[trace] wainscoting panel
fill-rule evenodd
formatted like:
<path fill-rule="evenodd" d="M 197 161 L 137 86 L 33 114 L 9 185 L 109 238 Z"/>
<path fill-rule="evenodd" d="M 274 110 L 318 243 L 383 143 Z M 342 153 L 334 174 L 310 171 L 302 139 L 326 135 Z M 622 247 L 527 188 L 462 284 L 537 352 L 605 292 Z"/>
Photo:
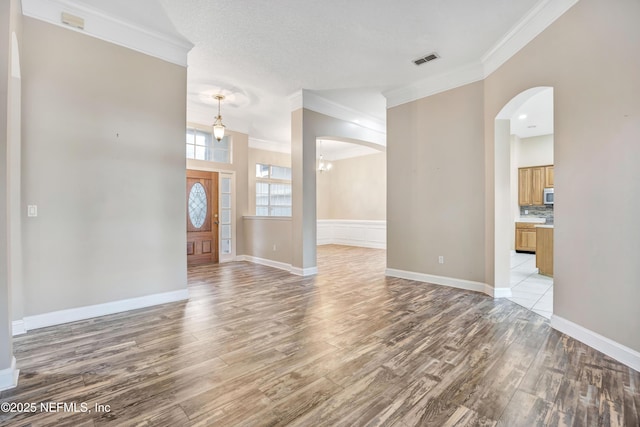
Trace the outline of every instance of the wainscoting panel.
<path fill-rule="evenodd" d="M 317 245 L 335 244 L 371 248 L 386 249 L 386 221 L 382 220 L 378 221 L 370 220 L 317 220 Z"/>

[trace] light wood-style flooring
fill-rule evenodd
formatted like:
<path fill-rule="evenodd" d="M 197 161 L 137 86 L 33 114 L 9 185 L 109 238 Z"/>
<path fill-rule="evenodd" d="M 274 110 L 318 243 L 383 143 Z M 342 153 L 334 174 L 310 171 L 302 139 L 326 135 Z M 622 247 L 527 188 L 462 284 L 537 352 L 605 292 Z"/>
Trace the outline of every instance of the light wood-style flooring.
<path fill-rule="evenodd" d="M 319 247 L 319 275 L 303 279 L 283 271 L 243 262 L 189 268 L 190 302 L 170 304 L 38 330 L 15 338 L 15 353 L 21 373 L 19 387 L 0 394 L 0 403 L 84 402 L 93 413 L 62 413 L 0 414 L 0 426 L 90 426 L 115 425 L 166 426 L 462 426 L 623 426 L 640 427 L 640 373 L 550 328 L 546 319 L 507 300 L 495 300 L 481 294 L 384 276 L 385 251 L 337 246 Z M 94 411 L 95 404 L 109 405 L 110 411 Z"/>

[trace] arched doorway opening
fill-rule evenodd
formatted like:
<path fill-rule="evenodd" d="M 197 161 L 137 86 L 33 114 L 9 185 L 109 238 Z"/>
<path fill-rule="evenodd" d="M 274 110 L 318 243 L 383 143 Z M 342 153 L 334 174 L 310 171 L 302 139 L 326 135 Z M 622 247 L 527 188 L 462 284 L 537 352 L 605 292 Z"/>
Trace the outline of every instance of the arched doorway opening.
<path fill-rule="evenodd" d="M 317 220 L 317 246 L 337 245 L 375 249 L 386 249 L 386 150 L 384 146 L 353 139 L 325 136 L 317 138 L 316 158 L 317 162 L 316 174 Z"/>
<path fill-rule="evenodd" d="M 503 296 L 549 319 L 553 311 L 552 240 L 554 219 L 553 205 L 544 200 L 544 194 L 553 191 L 553 87 L 535 87 L 522 92 L 509 101 L 495 117 L 495 167 L 494 181 L 495 187 L 495 251 L 494 255 L 495 287 L 503 289 Z M 544 242 L 550 234 L 551 244 L 536 250 L 536 236 L 540 236 L 537 242 Z M 551 256 L 551 271 L 546 267 L 540 267 L 541 259 Z M 527 200 L 527 192 L 531 187 L 531 200 Z M 544 182 L 545 170 L 551 178 Z"/>

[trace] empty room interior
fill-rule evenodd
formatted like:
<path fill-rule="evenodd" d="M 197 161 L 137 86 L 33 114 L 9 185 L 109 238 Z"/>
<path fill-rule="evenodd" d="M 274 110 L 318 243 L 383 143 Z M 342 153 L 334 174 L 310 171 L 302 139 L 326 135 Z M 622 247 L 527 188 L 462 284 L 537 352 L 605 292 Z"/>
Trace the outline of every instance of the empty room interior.
<path fill-rule="evenodd" d="M 0 346 L 0 426 L 535 426 L 640 426 L 640 54 L 640 4 L 637 0 L 375 1 L 91 0 L 3 0 L 0 4 Z"/>

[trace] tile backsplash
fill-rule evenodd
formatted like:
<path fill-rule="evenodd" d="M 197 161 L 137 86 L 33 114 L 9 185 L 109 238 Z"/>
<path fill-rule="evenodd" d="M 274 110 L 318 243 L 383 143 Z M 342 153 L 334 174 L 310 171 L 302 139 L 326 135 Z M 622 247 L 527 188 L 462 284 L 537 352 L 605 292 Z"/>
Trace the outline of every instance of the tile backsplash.
<path fill-rule="evenodd" d="M 552 224 L 554 220 L 554 214 L 553 205 L 546 205 L 542 206 L 520 206 L 520 213 L 521 217 L 532 217 L 545 218 L 547 224 Z M 529 211 L 525 214 L 525 210 Z"/>

